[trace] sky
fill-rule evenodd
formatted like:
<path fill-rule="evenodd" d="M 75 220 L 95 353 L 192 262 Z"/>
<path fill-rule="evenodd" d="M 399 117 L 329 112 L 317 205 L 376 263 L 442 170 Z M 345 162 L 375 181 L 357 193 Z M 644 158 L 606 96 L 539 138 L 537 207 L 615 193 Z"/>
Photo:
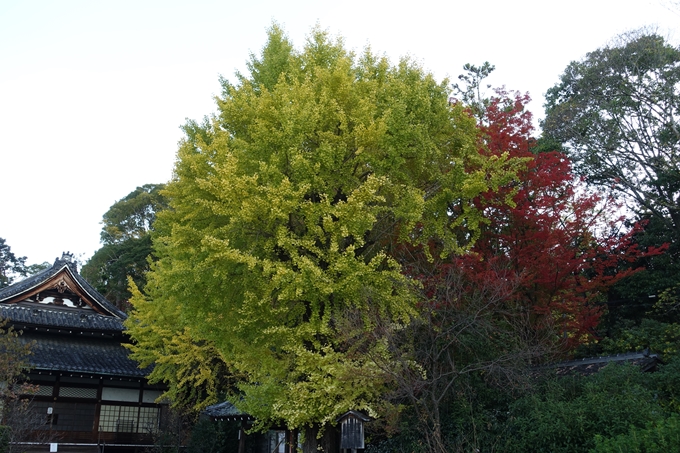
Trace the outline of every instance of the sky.
<path fill-rule="evenodd" d="M 28 263 L 52 262 L 67 250 L 84 262 L 98 249 L 102 216 L 112 204 L 143 184 L 169 181 L 185 119 L 200 119 L 215 112 L 214 97 L 220 93 L 219 76 L 232 80 L 236 71 L 245 72 L 250 53 L 258 54 L 266 39 L 266 31 L 275 21 L 284 29 L 297 48 L 301 48 L 314 25 L 344 38 L 347 47 L 359 53 L 367 46 L 395 62 L 408 55 L 441 80 L 447 77 L 455 80 L 465 63 L 481 64 L 486 60 L 497 67 L 489 79 L 490 84 L 528 93 L 535 100 L 528 106 L 538 120 L 543 116 L 543 97 L 571 61 L 579 60 L 623 32 L 650 25 L 676 45 L 680 42 L 680 0 L 592 0 L 552 1 L 506 0 L 389 2 L 380 0 L 312 1 L 123 0 L 111 1 L 89 0 L 0 0 L 0 233 L 16 256 L 26 256 Z"/>

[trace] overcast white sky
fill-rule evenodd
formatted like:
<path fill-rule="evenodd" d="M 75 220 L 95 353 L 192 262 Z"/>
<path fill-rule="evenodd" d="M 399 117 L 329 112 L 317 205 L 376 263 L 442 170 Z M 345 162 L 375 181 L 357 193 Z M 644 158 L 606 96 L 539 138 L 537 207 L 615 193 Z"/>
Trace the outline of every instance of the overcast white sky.
<path fill-rule="evenodd" d="M 111 205 L 140 185 L 169 180 L 184 118 L 199 119 L 214 111 L 213 96 L 219 93 L 218 75 L 232 78 L 236 70 L 243 71 L 250 52 L 259 53 L 272 20 L 282 25 L 298 48 L 315 23 L 344 38 L 348 47 L 360 51 L 367 45 L 395 60 L 409 54 L 439 78 L 458 76 L 465 62 L 480 64 L 488 60 L 498 68 L 489 82 L 530 93 L 534 100 L 530 109 L 541 118 L 544 92 L 555 83 L 568 63 L 601 46 L 618 33 L 653 24 L 676 45 L 680 39 L 680 6 L 673 10 L 663 6 L 671 0 L 574 0 L 567 2 L 508 0 L 395 2 L 364 0 L 327 2 L 300 0 L 270 1 L 76 0 L 0 1 L 0 237 L 5 238 L 15 254 L 28 257 L 28 263 L 51 262 L 64 251 L 71 251 L 86 261 L 99 246 L 100 220 Z"/>

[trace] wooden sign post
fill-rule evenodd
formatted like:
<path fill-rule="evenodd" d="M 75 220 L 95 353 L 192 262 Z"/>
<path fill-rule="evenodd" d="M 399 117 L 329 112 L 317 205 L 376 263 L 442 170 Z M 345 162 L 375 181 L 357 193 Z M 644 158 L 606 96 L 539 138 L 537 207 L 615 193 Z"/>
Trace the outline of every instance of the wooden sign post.
<path fill-rule="evenodd" d="M 364 449 L 364 433 L 363 424 L 371 420 L 369 417 L 357 411 L 349 411 L 339 417 L 337 421 L 341 424 L 341 442 L 340 449 L 351 450 L 352 453 L 356 453 L 358 449 Z"/>

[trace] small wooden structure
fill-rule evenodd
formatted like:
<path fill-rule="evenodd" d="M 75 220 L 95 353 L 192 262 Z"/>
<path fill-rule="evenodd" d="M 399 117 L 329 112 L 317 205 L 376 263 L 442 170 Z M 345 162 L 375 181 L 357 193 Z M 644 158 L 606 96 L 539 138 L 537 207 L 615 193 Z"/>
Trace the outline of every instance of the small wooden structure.
<path fill-rule="evenodd" d="M 371 420 L 369 417 L 357 411 L 348 411 L 337 419 L 337 422 L 340 423 L 341 429 L 341 438 L 340 447 L 341 449 L 350 450 L 354 453 L 359 449 L 364 449 L 364 431 L 363 424 Z"/>
<path fill-rule="evenodd" d="M 207 407 L 201 414 L 207 417 L 214 422 L 224 422 L 238 424 L 238 453 L 244 453 L 247 451 L 254 453 L 296 453 L 298 444 L 297 432 L 278 427 L 274 427 L 265 433 L 255 433 L 247 434 L 247 431 L 252 428 L 255 419 L 250 415 L 241 412 L 229 402 L 221 402 Z"/>
<path fill-rule="evenodd" d="M 202 413 L 202 416 L 207 417 L 214 422 L 238 423 L 239 427 L 238 446 L 237 453 L 243 453 L 247 451 L 255 453 L 293 453 L 301 447 L 300 432 L 296 430 L 289 430 L 283 427 L 272 427 L 267 433 L 254 433 L 246 435 L 247 430 L 251 429 L 255 420 L 252 416 L 241 412 L 228 402 L 224 402 L 207 407 Z M 356 453 L 357 449 L 364 449 L 364 429 L 363 424 L 373 419 L 357 411 L 348 411 L 336 420 L 341 429 L 340 448 Z M 334 433 L 331 452 L 337 450 L 338 446 L 337 437 Z M 336 427 L 328 427 L 332 432 L 337 433 Z"/>

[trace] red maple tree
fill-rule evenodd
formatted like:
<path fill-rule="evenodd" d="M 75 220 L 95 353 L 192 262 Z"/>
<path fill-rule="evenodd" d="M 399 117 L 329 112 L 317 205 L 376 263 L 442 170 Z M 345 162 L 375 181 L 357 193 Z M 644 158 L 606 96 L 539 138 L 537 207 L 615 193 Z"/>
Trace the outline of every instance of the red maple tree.
<path fill-rule="evenodd" d="M 609 287 L 636 270 L 621 264 L 634 262 L 643 255 L 661 253 L 660 249 L 641 251 L 632 240 L 633 235 L 640 227 L 621 233 L 622 216 L 616 214 L 619 205 L 597 193 L 586 191 L 574 175 L 568 157 L 557 151 L 534 153 L 532 115 L 524 108 L 530 99 L 525 95 L 498 90 L 488 104 L 479 127 L 482 135 L 481 153 L 493 154 L 508 153 L 511 157 L 528 158 L 526 167 L 518 176 L 517 183 L 480 196 L 476 203 L 484 209 L 489 222 L 469 255 L 457 258 L 473 279 L 499 278 L 499 272 L 517 283 L 511 299 L 531 310 L 534 316 L 550 323 L 565 339 L 568 348 L 590 340 L 603 312 L 603 295 Z"/>
<path fill-rule="evenodd" d="M 559 151 L 536 152 L 531 113 L 525 109 L 529 95 L 497 90 L 484 109 L 480 123 L 480 153 L 495 155 L 506 153 L 511 157 L 526 159 L 526 166 L 517 176 L 516 182 L 478 197 L 475 203 L 484 213 L 488 223 L 469 253 L 427 266 L 407 266 L 409 273 L 422 281 L 426 296 L 435 304 L 448 303 L 441 298 L 441 288 L 451 268 L 463 269 L 472 285 L 487 286 L 489 281 L 501 279 L 509 283 L 501 286 L 507 290 L 506 303 L 528 314 L 535 329 L 548 328 L 555 332 L 567 350 L 595 338 L 595 329 L 603 313 L 607 288 L 636 271 L 630 264 L 644 256 L 662 253 L 662 248 L 642 250 L 631 239 L 642 228 L 638 225 L 628 232 L 622 232 L 623 216 L 617 213 L 619 206 L 611 199 L 587 190 L 575 176 L 568 157 Z"/>

